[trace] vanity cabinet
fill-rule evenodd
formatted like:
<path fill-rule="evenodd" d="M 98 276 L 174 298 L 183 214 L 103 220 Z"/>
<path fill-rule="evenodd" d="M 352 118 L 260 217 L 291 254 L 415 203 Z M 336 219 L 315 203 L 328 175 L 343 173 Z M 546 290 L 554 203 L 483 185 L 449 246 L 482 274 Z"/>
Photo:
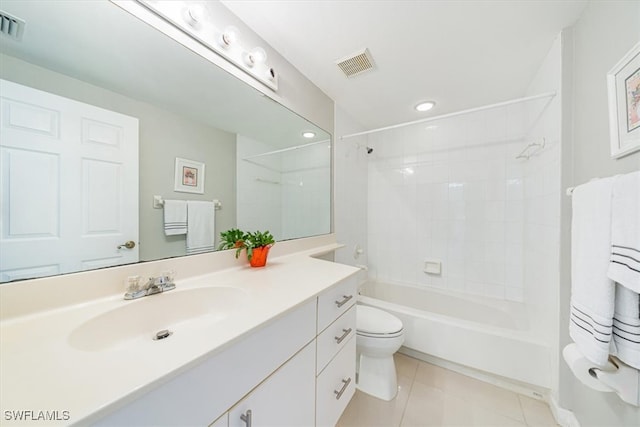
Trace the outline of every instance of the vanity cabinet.
<path fill-rule="evenodd" d="M 164 384 L 152 390 L 115 412 L 99 420 L 95 425 L 193 425 L 222 427 L 299 426 L 334 426 L 355 391 L 355 314 L 356 278 L 351 276 L 229 347 L 213 355 Z"/>
<path fill-rule="evenodd" d="M 194 367 L 185 367 L 184 372 L 165 383 L 153 389 L 122 408 L 97 421 L 95 425 L 116 426 L 130 425 L 153 426 L 207 426 L 226 412 L 303 348 L 310 344 L 315 348 L 317 301 L 313 299 L 285 314 L 222 351 L 206 358 Z M 164 355 L 159 353 L 154 363 L 162 363 Z M 314 362 L 307 367 L 312 378 L 314 371 Z M 275 402 L 278 398 L 272 395 L 271 402 Z M 178 338 L 175 333 L 171 339 Z"/>
<path fill-rule="evenodd" d="M 316 416 L 315 423 L 317 427 L 334 426 L 355 392 L 356 336 L 356 309 L 355 305 L 357 285 L 355 276 L 341 282 L 336 286 L 326 291 L 318 297 L 317 351 L 316 366 Z"/>

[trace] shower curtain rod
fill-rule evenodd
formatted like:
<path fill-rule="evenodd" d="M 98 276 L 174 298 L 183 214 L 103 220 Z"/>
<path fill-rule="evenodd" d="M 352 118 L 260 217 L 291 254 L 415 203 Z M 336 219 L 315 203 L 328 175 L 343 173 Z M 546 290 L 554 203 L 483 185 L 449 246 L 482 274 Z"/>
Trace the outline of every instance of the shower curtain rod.
<path fill-rule="evenodd" d="M 340 139 L 344 139 L 378 132 L 402 127 L 420 123 L 428 122 L 470 113 L 484 110 L 528 101 L 543 98 L 556 96 L 556 92 L 548 92 L 542 94 L 510 100 L 506 101 L 460 111 L 422 119 L 384 127 L 361 132 L 341 136 Z"/>
<path fill-rule="evenodd" d="M 247 160 L 251 159 L 265 156 L 275 154 L 291 151 L 307 147 L 324 143 L 331 142 L 328 138 L 327 140 L 323 140 L 305 144 L 290 147 L 286 148 L 262 153 L 255 155 L 249 156 L 242 159 L 243 160 Z"/>

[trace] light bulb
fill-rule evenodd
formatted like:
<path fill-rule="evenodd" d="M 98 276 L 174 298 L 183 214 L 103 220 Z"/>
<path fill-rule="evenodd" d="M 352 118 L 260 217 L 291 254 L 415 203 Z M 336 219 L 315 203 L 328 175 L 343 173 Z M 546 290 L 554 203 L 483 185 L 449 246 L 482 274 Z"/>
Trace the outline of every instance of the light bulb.
<path fill-rule="evenodd" d="M 237 43 L 239 39 L 239 32 L 237 28 L 233 26 L 226 27 L 221 36 L 221 44 L 225 47 L 229 47 L 232 45 Z"/>
<path fill-rule="evenodd" d="M 265 63 L 267 58 L 267 56 L 266 52 L 263 48 L 259 47 L 255 47 L 249 54 L 249 55 L 254 63 Z"/>
<path fill-rule="evenodd" d="M 184 11 L 183 15 L 184 19 L 188 24 L 192 26 L 196 26 L 202 19 L 204 14 L 204 8 L 200 5 L 194 5 L 187 7 Z"/>
<path fill-rule="evenodd" d="M 302 136 L 306 138 L 310 139 L 314 137 L 315 137 L 315 133 L 310 131 L 306 131 L 302 133 Z"/>
<path fill-rule="evenodd" d="M 252 67 L 259 63 L 262 63 L 266 61 L 266 52 L 261 47 L 255 47 L 252 51 L 248 52 L 243 55 L 244 61 L 247 66 Z"/>

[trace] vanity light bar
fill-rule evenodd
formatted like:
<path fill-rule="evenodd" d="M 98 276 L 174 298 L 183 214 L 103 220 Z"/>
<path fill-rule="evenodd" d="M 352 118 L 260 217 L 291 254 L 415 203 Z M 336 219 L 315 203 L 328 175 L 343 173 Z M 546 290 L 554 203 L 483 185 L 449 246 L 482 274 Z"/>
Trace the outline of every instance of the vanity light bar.
<path fill-rule="evenodd" d="M 258 46 L 249 50 L 240 45 L 239 32 L 235 27 L 229 26 L 221 30 L 215 27 L 207 14 L 207 10 L 204 4 L 188 1 L 169 1 L 135 0 L 140 4 L 207 48 L 220 56 L 274 91 L 278 90 L 278 76 L 274 69 L 268 65 L 266 51 Z"/>

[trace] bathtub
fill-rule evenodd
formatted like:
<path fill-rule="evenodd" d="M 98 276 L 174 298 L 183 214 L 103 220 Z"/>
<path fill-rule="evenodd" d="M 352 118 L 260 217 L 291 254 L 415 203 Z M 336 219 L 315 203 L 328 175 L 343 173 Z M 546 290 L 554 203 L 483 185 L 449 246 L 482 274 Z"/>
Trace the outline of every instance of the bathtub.
<path fill-rule="evenodd" d="M 405 333 L 404 347 L 458 364 L 511 379 L 546 388 L 551 388 L 551 348 L 540 337 L 538 332 L 528 322 L 524 304 L 462 295 L 453 295 L 434 289 L 375 282 L 367 282 L 360 286 L 358 299 L 360 304 L 377 307 L 393 314 L 403 322 Z"/>

